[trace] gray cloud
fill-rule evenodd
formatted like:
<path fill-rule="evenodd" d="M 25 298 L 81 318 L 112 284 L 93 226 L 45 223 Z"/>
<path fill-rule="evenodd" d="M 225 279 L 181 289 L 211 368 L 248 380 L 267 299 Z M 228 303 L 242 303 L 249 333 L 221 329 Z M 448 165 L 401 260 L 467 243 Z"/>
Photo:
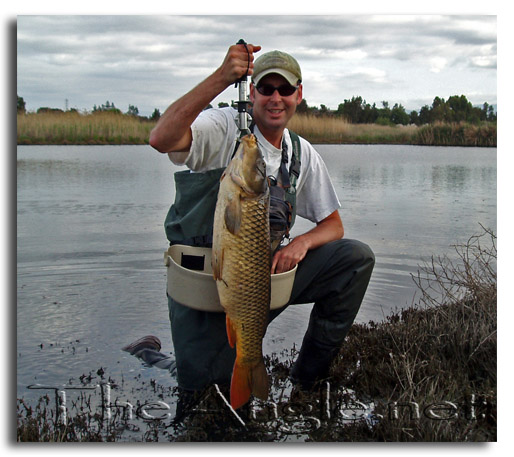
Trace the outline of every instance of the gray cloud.
<path fill-rule="evenodd" d="M 241 38 L 263 47 L 263 52 L 275 49 L 284 49 L 297 57 L 304 73 L 305 96 L 309 104 L 324 104 L 332 108 L 353 95 L 362 95 L 369 103 L 386 101 L 403 103 L 408 109 L 418 109 L 420 99 L 430 104 L 435 96 L 447 97 L 454 94 L 466 94 L 473 103 L 496 103 L 496 16 L 437 16 L 433 15 L 399 16 L 382 15 L 288 16 L 18 16 L 18 94 L 26 100 L 29 110 L 42 106 L 63 107 L 66 98 L 72 108 L 87 109 L 109 100 L 125 111 L 130 103 L 139 107 L 140 113 L 148 115 L 156 108 L 162 111 L 172 102 L 207 76 L 220 65 L 229 45 Z M 237 96 L 236 91 L 230 87 L 214 101 L 229 101 Z"/>

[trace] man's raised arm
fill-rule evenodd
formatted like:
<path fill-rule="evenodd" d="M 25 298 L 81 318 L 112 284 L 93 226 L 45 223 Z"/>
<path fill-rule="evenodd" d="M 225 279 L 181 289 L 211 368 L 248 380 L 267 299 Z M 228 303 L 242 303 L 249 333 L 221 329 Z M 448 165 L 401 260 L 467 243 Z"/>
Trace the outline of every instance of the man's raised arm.
<path fill-rule="evenodd" d="M 175 153 L 189 151 L 192 140 L 191 125 L 200 113 L 212 100 L 229 86 L 247 73 L 251 75 L 253 71 L 253 53 L 259 51 L 262 47 L 248 44 L 246 49 L 244 45 L 234 45 L 230 47 L 221 66 L 217 70 L 189 92 L 170 105 L 160 118 L 150 135 L 150 145 L 161 153 Z M 248 66 L 248 58 L 250 58 L 250 63 Z"/>

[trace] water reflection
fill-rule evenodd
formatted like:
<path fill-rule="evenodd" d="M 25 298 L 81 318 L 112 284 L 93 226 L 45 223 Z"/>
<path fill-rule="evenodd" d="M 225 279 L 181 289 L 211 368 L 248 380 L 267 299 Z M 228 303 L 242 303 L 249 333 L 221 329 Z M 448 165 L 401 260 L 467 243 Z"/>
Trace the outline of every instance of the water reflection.
<path fill-rule="evenodd" d="M 397 146 L 327 146 L 318 146 L 335 181 L 338 194 L 342 203 L 341 215 L 345 226 L 345 236 L 367 242 L 375 251 L 377 262 L 370 286 L 358 319 L 364 320 L 387 314 L 393 309 L 411 305 L 416 299 L 417 290 L 410 274 L 416 274 L 419 264 L 433 255 L 451 254 L 453 250 L 451 246 L 466 241 L 468 237 L 481 231 L 480 224 L 496 230 L 496 150 L 471 148 L 440 148 Z"/>
<path fill-rule="evenodd" d="M 460 191 L 467 186 L 471 177 L 471 171 L 469 168 L 462 166 L 432 166 L 432 186 L 434 190 L 444 189 L 448 191 Z"/>

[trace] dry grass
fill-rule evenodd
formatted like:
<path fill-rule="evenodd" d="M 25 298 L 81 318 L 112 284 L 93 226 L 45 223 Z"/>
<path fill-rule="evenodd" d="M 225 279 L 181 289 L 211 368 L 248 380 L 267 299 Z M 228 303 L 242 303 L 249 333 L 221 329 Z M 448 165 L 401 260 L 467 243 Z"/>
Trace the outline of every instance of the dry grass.
<path fill-rule="evenodd" d="M 464 124 L 439 124 L 420 127 L 414 126 L 389 126 L 373 124 L 350 124 L 344 118 L 329 116 L 297 115 L 291 119 L 288 127 L 312 143 L 317 144 L 327 143 L 336 144 L 356 143 L 361 144 L 410 144 L 433 145 L 482 146 L 496 146 L 496 124 L 487 124 L 479 126 Z M 24 145 L 41 144 L 148 144 L 150 132 L 156 122 L 132 116 L 106 112 L 98 112 L 90 114 L 80 114 L 76 112 L 56 113 L 39 113 L 17 114 L 17 142 Z"/>
<path fill-rule="evenodd" d="M 343 118 L 337 117 L 322 117 L 310 115 L 295 115 L 288 124 L 288 128 L 294 131 L 312 143 L 330 143 L 334 144 L 357 143 L 371 144 L 386 143 L 410 143 L 413 136 L 417 130 L 417 126 L 385 126 L 374 124 L 352 124 L 348 122 Z"/>
<path fill-rule="evenodd" d="M 497 298 L 496 277 L 496 238 L 489 230 L 482 235 L 472 237 L 466 245 L 456 247 L 461 262 L 457 263 L 445 257 L 434 260 L 422 268 L 415 280 L 423 293 L 421 307 L 408 309 L 387 318 L 384 324 L 354 325 L 342 350 L 340 363 L 334 368 L 334 377 L 368 398 L 373 398 L 377 407 L 375 412 L 384 416 L 372 430 L 368 429 L 362 439 L 378 441 L 496 441 L 496 354 L 497 344 L 496 323 Z M 439 412 L 446 420 L 436 420 L 426 411 L 433 404 L 447 410 Z M 402 405 L 397 418 L 392 414 L 391 406 Z M 483 236 L 490 237 L 487 247 L 482 246 Z M 419 415 L 415 414 L 410 405 L 419 405 Z"/>
<path fill-rule="evenodd" d="M 413 137 L 412 141 L 414 144 L 444 146 L 450 146 L 454 145 L 465 146 L 496 147 L 497 143 L 497 128 L 496 124 L 485 123 L 480 125 L 473 125 L 460 122 L 449 124 L 437 123 L 420 127 Z"/>
<path fill-rule="evenodd" d="M 73 112 L 64 113 L 18 114 L 17 119 L 17 130 L 18 144 L 136 144 L 144 144 L 148 142 L 150 131 L 154 124 L 132 116 L 103 112 L 84 115 Z"/>

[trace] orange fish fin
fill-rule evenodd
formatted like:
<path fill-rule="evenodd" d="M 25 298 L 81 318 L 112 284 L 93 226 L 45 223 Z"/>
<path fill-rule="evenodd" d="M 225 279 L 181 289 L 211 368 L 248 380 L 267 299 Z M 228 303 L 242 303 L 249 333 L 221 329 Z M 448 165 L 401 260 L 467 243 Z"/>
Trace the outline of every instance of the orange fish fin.
<path fill-rule="evenodd" d="M 269 380 L 267 372 L 263 360 L 261 360 L 259 364 L 253 367 L 252 372 L 252 392 L 255 396 L 264 401 L 268 399 L 269 393 Z"/>
<path fill-rule="evenodd" d="M 232 375 L 230 391 L 230 401 L 231 405 L 234 409 L 238 409 L 249 401 L 251 393 L 250 374 L 249 367 L 238 365 L 237 358 L 236 360 Z"/>
<path fill-rule="evenodd" d="M 229 344 L 233 349 L 236 343 L 236 335 L 235 328 L 230 319 L 228 315 L 226 315 L 226 325 L 227 335 Z"/>
<path fill-rule="evenodd" d="M 263 400 L 267 400 L 269 393 L 269 381 L 265 366 L 262 360 L 256 365 L 252 367 L 240 365 L 236 358 L 232 376 L 230 392 L 230 399 L 231 405 L 234 409 L 238 409 L 249 401 L 251 394 Z"/>

